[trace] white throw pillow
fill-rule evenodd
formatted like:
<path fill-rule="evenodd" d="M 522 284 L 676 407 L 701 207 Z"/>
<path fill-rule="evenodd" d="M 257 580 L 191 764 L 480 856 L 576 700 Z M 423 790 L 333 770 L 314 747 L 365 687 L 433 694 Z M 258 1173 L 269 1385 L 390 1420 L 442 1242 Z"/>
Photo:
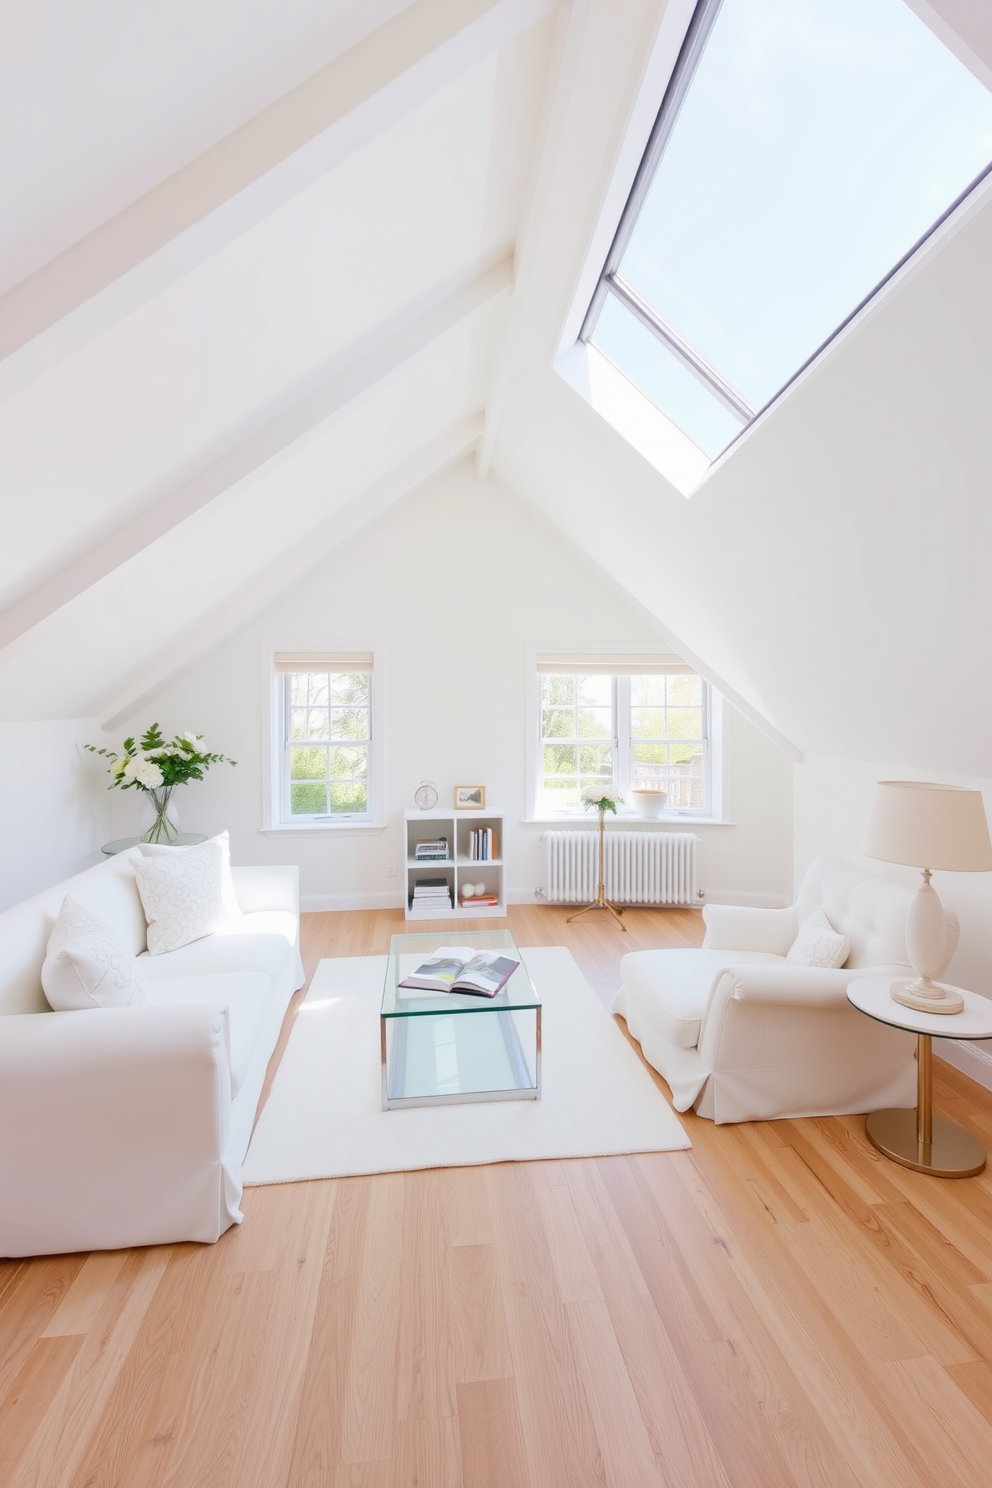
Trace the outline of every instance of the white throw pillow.
<path fill-rule="evenodd" d="M 228 837 L 226 833 L 200 844 L 182 848 L 143 845 L 141 858 L 134 860 L 135 876 L 148 927 L 147 939 L 149 954 L 157 955 L 174 950 L 219 930 L 241 916 L 234 893 L 230 871 Z"/>
<path fill-rule="evenodd" d="M 225 911 L 229 920 L 242 919 L 243 915 L 238 902 L 231 869 L 230 856 L 229 834 L 227 830 L 200 844 L 195 844 L 191 847 L 140 843 L 139 848 L 144 857 L 164 856 L 183 853 L 213 844 L 218 845 L 222 854 L 221 888 Z"/>
<path fill-rule="evenodd" d="M 809 915 L 800 928 L 796 939 L 786 955 L 785 962 L 789 965 L 807 967 L 836 968 L 843 966 L 851 951 L 850 939 L 834 930 L 822 908 L 818 908 Z"/>
<path fill-rule="evenodd" d="M 63 902 L 47 946 L 47 954 L 41 970 L 42 986 L 50 1006 L 57 1011 L 83 1010 L 98 1007 L 130 1006 L 148 1003 L 149 995 L 143 974 L 134 955 L 122 944 L 111 927 L 67 895 Z"/>

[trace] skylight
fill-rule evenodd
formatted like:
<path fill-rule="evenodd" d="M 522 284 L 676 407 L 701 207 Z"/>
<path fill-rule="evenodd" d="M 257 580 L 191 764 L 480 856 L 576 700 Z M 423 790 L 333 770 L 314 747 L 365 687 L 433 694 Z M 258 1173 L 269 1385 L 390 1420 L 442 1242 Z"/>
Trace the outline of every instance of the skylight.
<path fill-rule="evenodd" d="M 992 167 L 992 95 L 901 0 L 700 0 L 580 337 L 592 343 L 711 459 L 715 457 L 773 400 Z"/>

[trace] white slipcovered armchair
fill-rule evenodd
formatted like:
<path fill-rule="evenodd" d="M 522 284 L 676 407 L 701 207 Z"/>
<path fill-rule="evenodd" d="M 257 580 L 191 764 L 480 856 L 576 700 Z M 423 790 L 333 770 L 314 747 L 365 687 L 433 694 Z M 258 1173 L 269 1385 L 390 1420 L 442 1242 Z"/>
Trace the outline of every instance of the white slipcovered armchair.
<path fill-rule="evenodd" d="M 912 975 L 905 944 L 905 921 L 913 890 L 890 883 L 838 859 L 820 857 L 809 864 L 796 905 L 780 910 L 708 905 L 703 912 L 707 932 L 700 949 L 643 951 L 626 954 L 621 962 L 622 985 L 613 1002 L 649 1063 L 669 1081 L 676 1110 L 690 1109 L 718 1123 L 860 1112 L 890 1106 L 913 1107 L 916 1097 L 915 1036 L 870 1020 L 847 1003 L 846 987 L 857 975 Z M 805 919 L 821 907 L 835 930 L 850 938 L 852 952 L 840 970 L 786 965 L 785 958 Z M 957 944 L 958 920 L 947 912 L 947 962 Z"/>

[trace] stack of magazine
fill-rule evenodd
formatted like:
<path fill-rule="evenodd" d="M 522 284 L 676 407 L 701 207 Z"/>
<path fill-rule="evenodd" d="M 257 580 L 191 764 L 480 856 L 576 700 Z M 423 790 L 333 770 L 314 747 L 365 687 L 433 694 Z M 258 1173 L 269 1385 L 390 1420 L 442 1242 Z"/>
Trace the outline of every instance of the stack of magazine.
<path fill-rule="evenodd" d="M 411 909 L 423 911 L 438 910 L 450 910 L 453 906 L 450 885 L 445 878 L 419 880 L 414 886 L 410 903 Z"/>
<path fill-rule="evenodd" d="M 470 947 L 448 947 L 442 946 L 397 985 L 401 988 L 441 992 L 456 992 L 489 998 L 494 997 L 510 978 L 520 962 L 497 951 L 476 952 Z"/>
<path fill-rule="evenodd" d="M 431 841 L 421 841 L 415 844 L 414 855 L 416 862 L 445 861 L 448 857 L 448 842 L 446 838 L 441 837 Z"/>

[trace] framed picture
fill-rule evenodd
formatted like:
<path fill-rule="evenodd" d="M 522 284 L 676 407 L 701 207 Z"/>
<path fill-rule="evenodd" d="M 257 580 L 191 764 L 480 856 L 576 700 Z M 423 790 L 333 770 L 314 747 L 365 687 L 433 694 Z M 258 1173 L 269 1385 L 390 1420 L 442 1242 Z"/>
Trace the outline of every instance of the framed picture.
<path fill-rule="evenodd" d="M 456 786 L 455 791 L 455 809 L 485 809 L 485 786 Z"/>

